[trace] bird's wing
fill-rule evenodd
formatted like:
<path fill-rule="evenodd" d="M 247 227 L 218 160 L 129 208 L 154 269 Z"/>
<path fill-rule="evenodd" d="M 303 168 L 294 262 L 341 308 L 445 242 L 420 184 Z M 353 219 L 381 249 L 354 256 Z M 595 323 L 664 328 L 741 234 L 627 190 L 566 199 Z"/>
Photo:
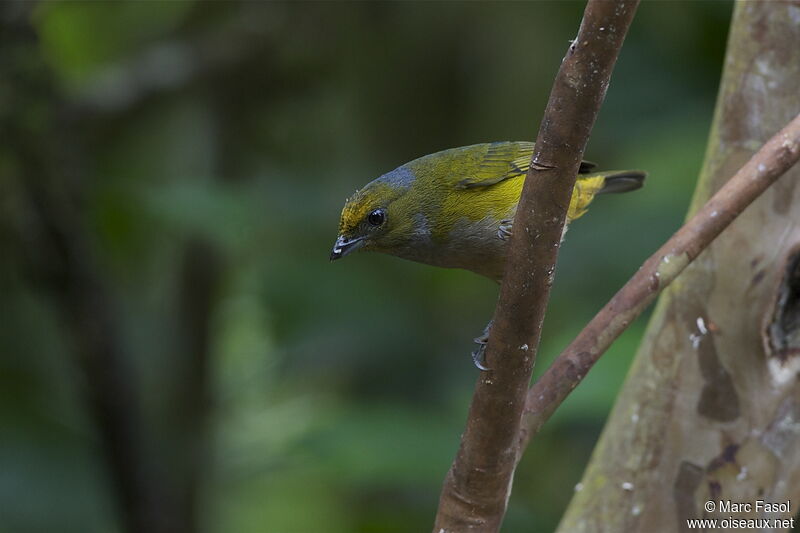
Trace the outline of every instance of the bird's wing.
<path fill-rule="evenodd" d="M 467 175 L 463 176 L 454 184 L 457 189 L 465 189 L 491 186 L 504 180 L 523 175 L 527 172 L 532 154 L 534 144 L 530 142 L 494 142 L 480 147 L 485 151 L 470 167 Z"/>
<path fill-rule="evenodd" d="M 597 167 L 596 163 L 589 161 L 583 160 L 580 165 L 578 173 L 581 174 L 587 174 L 592 172 Z"/>
<path fill-rule="evenodd" d="M 529 168 L 534 147 L 534 142 L 495 142 L 481 147 L 486 151 L 474 164 L 466 176 L 461 177 L 455 184 L 456 189 L 467 189 L 491 186 L 504 180 L 525 175 Z M 597 165 L 588 161 L 582 161 L 579 171 L 580 174 L 590 173 Z"/>

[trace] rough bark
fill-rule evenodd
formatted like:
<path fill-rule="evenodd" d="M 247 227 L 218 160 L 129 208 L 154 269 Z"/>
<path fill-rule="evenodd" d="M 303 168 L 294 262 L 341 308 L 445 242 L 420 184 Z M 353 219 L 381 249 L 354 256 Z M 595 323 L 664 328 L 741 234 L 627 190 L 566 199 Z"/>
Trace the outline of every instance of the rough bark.
<path fill-rule="evenodd" d="M 577 492 L 562 521 L 558 531 L 683 531 L 689 518 L 788 518 L 789 513 L 759 511 L 754 502 L 800 502 L 800 388 L 796 379 L 800 363 L 800 189 L 800 167 L 793 168 L 749 208 L 681 276 L 661 298 L 627 380 Z M 722 83 L 705 163 L 691 209 L 693 214 L 770 136 L 800 111 L 800 2 L 740 2 L 735 9 Z M 752 504 L 751 512 L 719 512 L 720 500 Z M 703 510 L 710 499 L 716 504 L 714 513 Z"/>
<path fill-rule="evenodd" d="M 542 323 L 548 299 L 567 210 L 579 165 L 588 139 L 606 92 L 612 71 L 639 0 L 604 1 L 589 0 L 577 37 L 570 45 L 554 83 L 536 142 L 535 150 L 514 221 L 507 264 L 485 357 L 491 370 L 482 372 L 475 389 L 466 426 L 456 458 L 444 481 L 434 531 L 498 531 L 504 516 L 517 459 L 519 429 L 527 390 L 539 343 Z"/>
<path fill-rule="evenodd" d="M 794 166 L 800 158 L 800 113 L 789 124 L 771 138 L 706 204 L 641 266 L 634 275 L 601 310 L 559 356 L 528 392 L 520 439 L 521 451 L 556 409 L 577 386 L 614 341 L 668 285 L 673 282 L 696 257 L 703 251 L 754 201 L 770 186 Z M 794 312 L 781 314 L 777 321 L 794 321 Z M 779 340 L 774 344 L 785 350 L 791 350 L 785 339 Z"/>

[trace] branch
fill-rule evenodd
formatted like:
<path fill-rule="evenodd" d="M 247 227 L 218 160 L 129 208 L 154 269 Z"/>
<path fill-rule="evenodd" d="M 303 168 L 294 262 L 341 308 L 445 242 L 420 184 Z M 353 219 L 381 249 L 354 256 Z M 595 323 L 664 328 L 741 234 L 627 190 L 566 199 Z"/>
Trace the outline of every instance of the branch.
<path fill-rule="evenodd" d="M 631 279 L 627 282 L 560 355 L 528 392 L 520 438 L 520 456 L 530 440 L 612 343 L 651 302 L 749 205 L 800 159 L 800 114 L 775 135 L 680 229 L 654 254 L 648 259 Z"/>
<path fill-rule="evenodd" d="M 516 463 L 518 438 L 525 397 L 539 344 L 542 323 L 552 281 L 566 214 L 579 165 L 591 130 L 606 92 L 612 71 L 639 0 L 602 1 L 589 0 L 577 37 L 570 46 L 555 80 L 536 142 L 536 146 L 515 218 L 505 275 L 486 353 L 491 370 L 482 373 L 477 383 L 459 451 L 445 479 L 434 531 L 497 531 L 503 519 Z"/>

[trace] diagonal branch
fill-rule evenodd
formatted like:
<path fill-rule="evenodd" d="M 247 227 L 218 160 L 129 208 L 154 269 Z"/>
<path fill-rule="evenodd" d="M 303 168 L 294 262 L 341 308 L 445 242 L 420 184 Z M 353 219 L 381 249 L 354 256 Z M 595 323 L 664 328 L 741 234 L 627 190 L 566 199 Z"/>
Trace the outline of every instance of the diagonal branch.
<path fill-rule="evenodd" d="M 605 95 L 613 68 L 639 0 L 589 0 L 577 37 L 570 46 L 556 77 L 536 142 L 536 147 L 515 218 L 505 275 L 486 353 L 491 370 L 481 374 L 476 387 L 459 451 L 445 479 L 434 531 L 497 531 L 503 519 L 517 457 L 517 442 L 526 393 L 539 344 L 542 323 L 551 285 L 566 214 L 579 165 L 590 133 Z"/>
<path fill-rule="evenodd" d="M 668 285 L 749 205 L 800 159 L 800 114 L 775 135 L 682 227 L 654 254 L 640 268 L 560 355 L 528 392 L 520 438 L 520 456 L 530 440 L 612 343 L 655 298 Z"/>

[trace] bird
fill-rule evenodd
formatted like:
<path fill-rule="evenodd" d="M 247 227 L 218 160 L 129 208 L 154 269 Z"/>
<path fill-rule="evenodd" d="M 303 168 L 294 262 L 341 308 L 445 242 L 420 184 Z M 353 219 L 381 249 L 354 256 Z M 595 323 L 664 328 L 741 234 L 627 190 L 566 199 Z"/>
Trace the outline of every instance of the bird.
<path fill-rule="evenodd" d="M 368 183 L 347 199 L 341 213 L 336 240 L 330 255 L 331 262 L 358 251 L 375 251 L 439 267 L 466 269 L 499 283 L 503 276 L 507 246 L 513 230 L 513 221 L 535 145 L 526 141 L 506 141 L 478 144 L 439 151 L 406 163 Z M 647 174 L 641 170 L 597 171 L 594 163 L 583 161 L 580 166 L 565 221 L 565 231 L 571 222 L 582 216 L 596 195 L 627 192 L 641 188 Z M 488 338 L 489 325 L 483 335 L 474 340 L 483 346 Z M 482 370 L 482 353 L 473 354 L 474 363 Z"/>

